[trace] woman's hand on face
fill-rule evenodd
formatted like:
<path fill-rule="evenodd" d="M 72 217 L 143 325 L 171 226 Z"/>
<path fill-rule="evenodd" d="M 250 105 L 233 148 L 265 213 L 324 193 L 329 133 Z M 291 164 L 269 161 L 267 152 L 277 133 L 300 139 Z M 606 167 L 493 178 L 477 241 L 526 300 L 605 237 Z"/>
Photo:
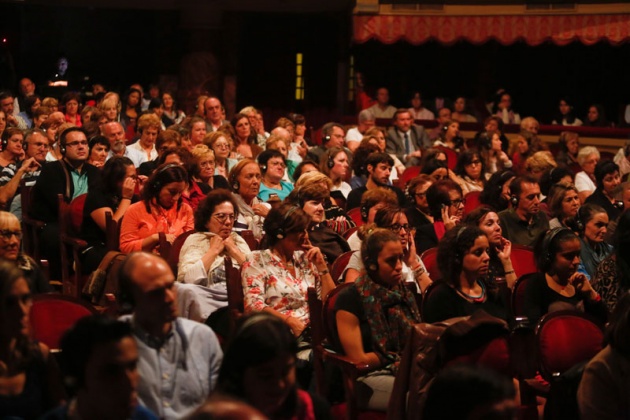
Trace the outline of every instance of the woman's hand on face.
<path fill-rule="evenodd" d="M 132 199 L 133 196 L 135 191 L 136 181 L 134 178 L 128 177 L 123 181 L 122 190 L 122 198 L 125 199 Z"/>
<path fill-rule="evenodd" d="M 409 267 L 413 267 L 416 265 L 418 258 L 416 249 L 415 244 L 414 235 L 415 229 L 409 232 L 407 240 L 408 242 L 408 250 L 406 250 L 405 255 L 406 262 Z"/>
<path fill-rule="evenodd" d="M 255 214 L 261 217 L 267 217 L 267 216 L 269 212 L 269 208 L 265 205 L 261 203 L 254 206 L 252 206 L 252 208 Z"/>
<path fill-rule="evenodd" d="M 312 246 L 310 243 L 307 244 L 302 247 L 306 250 L 306 258 L 312 263 L 316 266 L 319 271 L 327 270 L 327 264 L 325 258 L 320 249 L 320 248 Z"/>
<path fill-rule="evenodd" d="M 573 285 L 576 290 L 582 293 L 589 293 L 593 290 L 590 283 L 588 279 L 584 274 L 579 272 L 574 272 L 569 279 L 569 283 Z"/>
<path fill-rule="evenodd" d="M 295 337 L 299 337 L 302 333 L 306 327 L 306 324 L 294 317 L 290 316 L 289 317 L 285 319 L 285 321 L 290 328 L 293 333 Z"/>
<path fill-rule="evenodd" d="M 497 256 L 502 260 L 506 260 L 510 259 L 511 253 L 511 242 L 505 238 L 501 236 L 501 243 L 499 247 L 497 247 Z"/>

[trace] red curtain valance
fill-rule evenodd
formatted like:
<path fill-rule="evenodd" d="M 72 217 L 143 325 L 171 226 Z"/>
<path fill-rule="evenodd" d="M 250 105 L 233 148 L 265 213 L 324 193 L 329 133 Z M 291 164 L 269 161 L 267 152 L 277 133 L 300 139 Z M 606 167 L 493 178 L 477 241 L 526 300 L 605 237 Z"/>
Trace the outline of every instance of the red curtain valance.
<path fill-rule="evenodd" d="M 360 15 L 354 16 L 354 41 L 360 43 L 374 39 L 386 44 L 403 41 L 416 45 L 432 40 L 445 44 L 451 44 L 458 41 L 465 41 L 475 44 L 481 44 L 494 39 L 505 46 L 521 40 L 530 45 L 538 45 L 546 41 L 551 41 L 557 45 L 565 45 L 576 40 L 588 46 L 604 39 L 614 45 L 620 44 L 630 39 L 630 14 L 610 14 L 612 15 L 498 16 L 411 16 L 389 15 L 366 16 Z"/>

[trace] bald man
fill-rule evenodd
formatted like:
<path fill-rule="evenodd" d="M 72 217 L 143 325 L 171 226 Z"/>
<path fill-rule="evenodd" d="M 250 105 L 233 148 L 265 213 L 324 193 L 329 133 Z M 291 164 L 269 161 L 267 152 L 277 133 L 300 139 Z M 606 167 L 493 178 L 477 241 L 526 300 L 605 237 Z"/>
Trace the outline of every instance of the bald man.
<path fill-rule="evenodd" d="M 180 419 L 191 413 L 202 404 L 215 386 L 223 356 L 218 340 L 214 332 L 206 325 L 179 317 L 177 311 L 177 290 L 175 286 L 175 278 L 168 264 L 160 257 L 149 253 L 140 252 L 130 254 L 121 266 L 120 277 L 121 303 L 130 305 L 133 309 L 133 314 L 121 318 L 131 323 L 133 332 L 138 344 L 140 381 L 138 388 L 139 401 L 162 419 Z"/>

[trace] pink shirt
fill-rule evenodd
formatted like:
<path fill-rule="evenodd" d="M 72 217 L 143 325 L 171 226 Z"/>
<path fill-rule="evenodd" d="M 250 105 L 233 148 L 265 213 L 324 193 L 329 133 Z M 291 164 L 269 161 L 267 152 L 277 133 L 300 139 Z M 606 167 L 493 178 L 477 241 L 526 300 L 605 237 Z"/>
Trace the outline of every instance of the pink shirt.
<path fill-rule="evenodd" d="M 187 203 L 182 203 L 179 211 L 176 205 L 169 209 L 158 208 L 152 204 L 150 215 L 146 210 L 144 200 L 131 205 L 126 211 L 122 221 L 120 240 L 120 248 L 122 252 L 128 253 L 142 250 L 142 241 L 147 237 L 153 234 L 162 232 L 166 234 L 171 234 L 178 236 L 183 233 L 194 229 L 194 218 L 192 209 Z"/>

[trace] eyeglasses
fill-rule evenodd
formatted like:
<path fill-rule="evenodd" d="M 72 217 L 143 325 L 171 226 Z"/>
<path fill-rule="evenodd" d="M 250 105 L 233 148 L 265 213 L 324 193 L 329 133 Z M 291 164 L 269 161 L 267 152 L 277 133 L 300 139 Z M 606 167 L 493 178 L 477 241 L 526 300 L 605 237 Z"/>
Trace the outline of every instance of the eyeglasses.
<path fill-rule="evenodd" d="M 220 213 L 212 215 L 212 217 L 215 217 L 217 221 L 221 223 L 225 223 L 226 220 L 234 221 L 235 219 L 235 215 L 233 214 Z"/>
<path fill-rule="evenodd" d="M 401 229 L 403 229 L 407 232 L 409 232 L 410 227 L 409 224 L 402 224 L 404 225 L 398 224 L 392 224 L 387 228 L 396 233 L 400 232 Z"/>
<path fill-rule="evenodd" d="M 7 241 L 11 240 L 12 236 L 16 236 L 17 240 L 21 240 L 22 236 L 22 231 L 18 230 L 14 231 L 10 230 L 0 230 L 0 236 L 3 240 Z"/>
<path fill-rule="evenodd" d="M 449 205 L 459 206 L 461 205 L 465 205 L 466 201 L 466 199 L 464 198 L 460 199 L 452 200 L 449 201 Z"/>
<path fill-rule="evenodd" d="M 202 167 L 210 167 L 215 165 L 215 162 L 213 161 L 205 161 L 198 164 Z"/>
<path fill-rule="evenodd" d="M 424 193 L 415 193 L 414 195 L 419 198 L 427 197 L 426 196 L 426 192 L 422 192 Z"/>
<path fill-rule="evenodd" d="M 480 165 L 481 163 L 481 161 L 479 160 L 474 160 L 470 162 L 466 165 L 468 166 L 469 164 L 470 166 L 475 165 Z"/>
<path fill-rule="evenodd" d="M 36 143 L 32 143 L 28 144 L 39 148 L 44 148 L 48 149 L 50 144 L 42 142 L 38 142 Z"/>
<path fill-rule="evenodd" d="M 216 143 L 215 142 L 214 147 L 219 148 L 229 148 L 229 144 L 225 143 Z"/>
<path fill-rule="evenodd" d="M 286 168 L 286 164 L 284 162 L 278 161 L 273 161 L 268 163 L 270 164 L 268 165 L 279 166 L 283 168 Z"/>
<path fill-rule="evenodd" d="M 81 141 L 77 141 L 66 143 L 65 147 L 73 147 L 82 146 L 86 146 L 88 145 L 88 141 L 87 140 L 83 140 Z"/>

